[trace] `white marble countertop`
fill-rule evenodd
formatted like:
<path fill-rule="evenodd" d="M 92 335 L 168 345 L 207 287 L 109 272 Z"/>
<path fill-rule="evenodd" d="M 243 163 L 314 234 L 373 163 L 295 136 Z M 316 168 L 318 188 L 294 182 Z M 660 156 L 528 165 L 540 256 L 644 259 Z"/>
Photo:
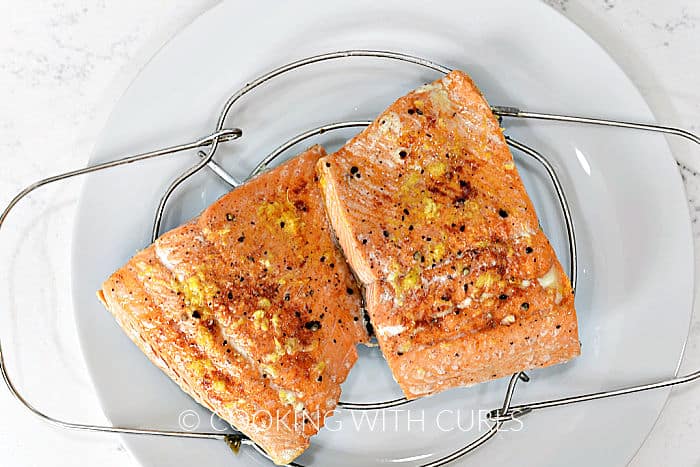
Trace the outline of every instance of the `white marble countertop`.
<path fill-rule="evenodd" d="M 217 0 L 120 0 L 36 0 L 20 2 L 0 0 L 0 155 L 0 205 L 5 205 L 18 190 L 38 178 L 84 165 L 98 133 L 117 99 L 147 60 L 174 33 Z M 578 24 L 610 53 L 639 87 L 660 121 L 700 132 L 700 46 L 700 3 L 696 0 L 546 0 L 551 5 Z M 27 222 L 32 227 L 11 238 L 3 235 L 3 245 L 18 245 L 15 251 L 0 253 L 0 289 L 0 303 L 25 306 L 27 315 L 43 323 L 48 312 L 54 317 L 45 325 L 50 332 L 62 335 L 61 341 L 69 340 L 73 332 L 69 299 L 56 296 L 51 290 L 69 290 L 68 249 L 77 190 L 69 188 L 55 190 L 50 203 L 38 199 L 28 202 L 33 215 Z M 115 436 L 71 433 L 51 427 L 29 415 L 2 386 L 0 390 L 0 465 L 21 467 L 38 465 L 71 466 L 136 466 Z M 675 389 L 655 427 L 631 464 L 637 467 L 667 465 L 682 467 L 700 466 L 700 385 Z M 69 405 L 78 409 L 84 421 L 103 421 L 77 348 L 61 347 L 58 355 L 62 368 L 48 368 L 41 356 L 25 368 L 42 369 L 47 378 L 56 376 L 66 384 L 41 381 L 24 374 L 25 362 L 18 363 L 20 382 L 32 386 L 31 394 L 56 393 L 59 400 L 47 401 L 47 407 Z M 697 246 L 700 233 L 696 220 L 700 203 L 700 156 L 681 144 L 672 146 L 685 179 Z M 50 266 L 51 276 L 37 275 L 36 284 L 22 285 L 14 283 L 15 259 L 27 242 L 46 246 L 33 254 L 31 268 Z M 681 371 L 700 367 L 700 312 L 697 306 Z M 14 320 L 2 315 L 1 337 L 31 333 L 35 347 L 31 354 L 55 345 L 55 337 L 44 339 L 34 327 L 24 331 Z M 20 292 L 29 292 L 33 300 L 19 301 Z"/>

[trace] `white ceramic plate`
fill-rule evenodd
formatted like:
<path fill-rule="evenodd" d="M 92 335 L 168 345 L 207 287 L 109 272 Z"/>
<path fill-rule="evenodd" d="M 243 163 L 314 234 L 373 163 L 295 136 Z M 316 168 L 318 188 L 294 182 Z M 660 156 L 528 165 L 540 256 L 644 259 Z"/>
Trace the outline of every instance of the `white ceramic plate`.
<path fill-rule="evenodd" d="M 597 44 L 557 13 L 537 1 L 441 2 L 439 8 L 418 0 L 323 2 L 225 2 L 200 17 L 164 47 L 137 78 L 116 107 L 91 162 L 192 140 L 210 132 L 226 97 L 249 80 L 274 67 L 316 53 L 353 48 L 375 48 L 412 53 L 469 72 L 493 105 L 513 105 L 530 109 L 651 121 L 651 113 L 636 89 Z M 583 356 L 572 363 L 531 373 L 533 381 L 517 387 L 516 402 L 615 387 L 674 375 L 688 331 L 693 279 L 690 225 L 681 180 L 663 137 L 634 132 L 557 124 L 506 121 L 506 131 L 546 153 L 561 175 L 573 209 L 580 251 L 580 283 L 577 297 Z M 177 428 L 179 415 L 188 408 L 197 412 L 203 430 L 210 430 L 209 417 L 140 354 L 94 297 L 100 282 L 148 242 L 156 201 L 169 181 L 183 168 L 196 162 L 192 152 L 92 176 L 86 181 L 75 231 L 73 289 L 83 350 L 106 416 L 116 425 Z M 302 131 L 330 121 L 372 118 L 397 97 L 438 74 L 412 66 L 374 59 L 354 58 L 310 67 L 270 83 L 243 100 L 233 111 L 228 125 L 244 129 L 244 139 L 223 147 L 216 160 L 240 177 L 282 141 Z M 664 391 L 543 411 L 523 418 L 524 426 L 514 426 L 462 461 L 463 465 L 620 466 L 629 460 L 649 432 L 668 394 Z M 505 385 L 504 380 L 453 391 L 409 405 L 411 413 L 382 412 L 371 430 L 372 412 L 362 419 L 343 410 L 317 438 L 301 462 L 316 465 L 414 465 L 438 458 L 478 436 L 480 425 L 471 426 L 472 412 L 499 406 Z M 246 448 L 236 461 L 222 442 L 126 437 L 125 444 L 144 466 L 222 466 L 265 463 Z M 371 400 L 400 394 L 377 350 L 365 350 L 345 387 L 344 400 Z M 567 263 L 562 224 L 549 184 L 538 166 L 516 157 L 542 222 L 561 257 Z M 167 213 L 167 229 L 197 214 L 226 190 L 206 169 L 179 190 Z M 351 135 L 352 131 L 317 139 L 332 149 Z"/>

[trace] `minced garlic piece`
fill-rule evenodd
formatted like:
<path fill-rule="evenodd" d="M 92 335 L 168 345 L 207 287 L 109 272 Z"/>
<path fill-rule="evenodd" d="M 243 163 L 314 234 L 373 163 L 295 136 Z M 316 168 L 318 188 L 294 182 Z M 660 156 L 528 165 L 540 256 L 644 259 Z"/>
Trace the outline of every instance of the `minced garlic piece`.
<path fill-rule="evenodd" d="M 200 326 L 197 330 L 197 334 L 195 340 L 198 345 L 203 349 L 212 348 L 214 344 L 214 340 L 212 335 L 206 327 Z"/>
<path fill-rule="evenodd" d="M 224 381 L 222 380 L 215 380 L 212 386 L 215 391 L 220 392 L 225 392 L 226 390 L 226 385 Z"/>
<path fill-rule="evenodd" d="M 401 301 L 406 293 L 420 286 L 420 271 L 418 267 L 413 267 L 401 278 L 399 278 L 399 274 L 395 272 L 391 272 L 388 277 L 389 283 L 393 286 L 397 300 Z"/>
<path fill-rule="evenodd" d="M 273 378 L 277 378 L 278 374 L 277 370 L 271 365 L 261 364 L 260 366 L 263 372 Z"/>
<path fill-rule="evenodd" d="M 539 283 L 543 288 L 547 288 L 554 287 L 558 285 L 558 275 L 557 270 L 553 265 L 548 272 L 543 276 L 537 279 Z"/>
<path fill-rule="evenodd" d="M 426 258 L 428 263 L 439 263 L 444 257 L 446 252 L 445 243 L 436 243 L 432 248 Z"/>
<path fill-rule="evenodd" d="M 297 401 L 297 397 L 292 392 L 284 390 L 279 390 L 278 393 L 280 401 L 284 404 L 289 405 L 293 407 L 295 411 L 302 411 L 304 408 L 303 403 Z"/>
<path fill-rule="evenodd" d="M 500 276 L 492 271 L 486 271 L 478 276 L 474 284 L 476 288 L 487 288 L 494 284 L 500 280 Z"/>
<path fill-rule="evenodd" d="M 273 327 L 274 330 L 277 331 L 279 330 L 280 321 L 279 314 L 275 313 L 273 315 L 271 320 Z"/>
<path fill-rule="evenodd" d="M 207 305 L 213 298 L 216 294 L 218 290 L 216 286 L 205 281 L 204 274 L 200 271 L 195 275 L 190 277 L 178 284 L 174 284 L 174 288 L 183 294 L 186 304 L 191 307 L 201 308 Z"/>
<path fill-rule="evenodd" d="M 258 208 L 258 215 L 266 221 L 267 225 L 270 229 L 282 229 L 285 233 L 296 234 L 302 223 L 296 213 L 296 209 L 292 203 L 287 200 L 286 202 L 269 202 L 264 204 Z"/>
<path fill-rule="evenodd" d="M 200 359 L 198 360 L 194 360 L 187 364 L 187 367 L 198 377 L 203 377 L 207 371 L 213 370 L 213 365 L 210 360 L 204 359 Z"/>
<path fill-rule="evenodd" d="M 436 178 L 443 176 L 447 170 L 446 164 L 442 162 L 433 162 L 427 166 L 427 171 L 431 177 Z"/>
<path fill-rule="evenodd" d="M 299 340 L 296 338 L 291 337 L 286 339 L 285 344 L 285 351 L 288 355 L 292 355 L 294 354 L 299 350 L 300 346 Z"/>
<path fill-rule="evenodd" d="M 268 320 L 265 316 L 265 311 L 261 309 L 254 311 L 253 315 L 254 325 L 255 329 L 261 329 L 266 332 L 269 328 Z"/>
<path fill-rule="evenodd" d="M 516 319 L 514 315 L 510 314 L 506 316 L 501 320 L 501 324 L 506 325 L 510 325 L 514 323 L 515 323 Z"/>
<path fill-rule="evenodd" d="M 426 197 L 423 201 L 424 207 L 423 211 L 425 216 L 430 219 L 435 218 L 438 213 L 438 206 L 432 198 Z"/>

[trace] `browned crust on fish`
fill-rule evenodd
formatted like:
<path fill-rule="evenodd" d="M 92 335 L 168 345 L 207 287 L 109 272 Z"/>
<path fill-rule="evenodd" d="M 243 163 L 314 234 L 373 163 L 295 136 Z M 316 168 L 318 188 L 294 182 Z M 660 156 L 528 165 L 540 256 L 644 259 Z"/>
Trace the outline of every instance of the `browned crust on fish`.
<path fill-rule="evenodd" d="M 194 399 L 252 438 L 279 464 L 289 463 L 308 447 L 310 437 L 316 433 L 339 401 L 340 387 L 357 358 L 355 344 L 368 341 L 361 314 L 360 289 L 334 240 L 323 208 L 314 165 L 325 152 L 318 145 L 281 166 L 258 177 L 221 198 L 196 219 L 169 232 L 135 256 L 104 283 L 98 295 L 128 335 L 150 359 Z"/>
<path fill-rule="evenodd" d="M 497 121 L 479 90 L 465 73 L 456 71 L 399 99 L 362 132 L 334 154 L 319 160 L 318 168 L 327 211 L 346 258 L 366 288 L 366 304 L 381 347 L 395 378 L 410 399 L 452 388 L 498 378 L 518 371 L 565 362 L 580 353 L 572 288 L 537 220 L 537 216 L 520 178 Z"/>

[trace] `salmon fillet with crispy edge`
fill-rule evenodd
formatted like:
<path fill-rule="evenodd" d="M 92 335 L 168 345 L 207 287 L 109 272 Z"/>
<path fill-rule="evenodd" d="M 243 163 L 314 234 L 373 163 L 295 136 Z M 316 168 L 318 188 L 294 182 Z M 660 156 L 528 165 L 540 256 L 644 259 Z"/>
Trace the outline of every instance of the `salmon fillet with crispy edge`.
<path fill-rule="evenodd" d="M 134 257 L 105 282 L 97 294 L 129 336 L 149 358 L 194 399 L 252 438 L 279 464 L 289 463 L 308 447 L 310 436 L 315 434 L 335 408 L 340 396 L 340 385 L 357 359 L 356 344 L 369 339 L 362 319 L 359 287 L 335 242 L 324 211 L 314 165 L 325 152 L 318 145 L 280 167 L 263 174 L 219 199 L 196 219 L 169 232 Z"/>
<path fill-rule="evenodd" d="M 409 400 L 455 387 L 474 384 L 525 370 L 564 362 L 580 354 L 573 293 L 569 281 L 539 225 L 533 205 L 527 195 L 497 121 L 479 90 L 465 73 L 456 70 L 438 81 L 424 86 L 397 100 L 369 126 L 336 153 L 319 160 L 318 168 L 327 211 L 346 258 L 365 287 L 367 308 L 382 350 L 397 382 Z"/>

